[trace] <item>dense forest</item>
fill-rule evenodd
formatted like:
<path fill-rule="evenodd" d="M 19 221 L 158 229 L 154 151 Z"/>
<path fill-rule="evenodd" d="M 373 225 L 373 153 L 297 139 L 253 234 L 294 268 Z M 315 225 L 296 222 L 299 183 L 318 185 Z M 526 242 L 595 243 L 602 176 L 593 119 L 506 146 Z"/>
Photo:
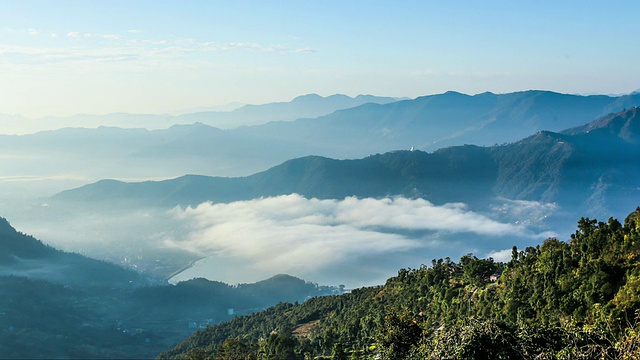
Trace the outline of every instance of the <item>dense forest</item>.
<path fill-rule="evenodd" d="M 606 223 L 584 217 L 578 221 L 577 230 L 566 242 L 551 237 L 539 246 L 522 249 L 513 248 L 510 262 L 503 263 L 468 255 L 455 262 L 448 258 L 435 260 L 417 269 L 402 269 L 383 286 L 355 289 L 344 295 L 313 298 L 301 304 L 281 303 L 264 311 L 200 330 L 173 349 L 160 354 L 160 359 L 373 359 L 556 359 L 640 359 L 640 207 L 626 218 L 623 224 L 611 217 Z"/>

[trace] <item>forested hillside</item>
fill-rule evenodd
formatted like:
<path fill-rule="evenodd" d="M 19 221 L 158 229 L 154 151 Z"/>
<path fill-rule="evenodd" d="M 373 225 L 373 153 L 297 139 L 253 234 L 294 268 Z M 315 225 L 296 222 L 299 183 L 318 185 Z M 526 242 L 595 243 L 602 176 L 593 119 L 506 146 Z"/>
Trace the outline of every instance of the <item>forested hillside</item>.
<path fill-rule="evenodd" d="M 322 356 L 338 359 L 368 359 L 380 355 L 384 359 L 548 359 L 553 358 L 576 359 L 638 359 L 640 352 L 640 208 L 628 215 L 623 224 L 611 217 L 606 223 L 582 217 L 574 234 L 565 242 L 551 237 L 541 245 L 524 249 L 513 248 L 510 262 L 501 263 L 468 255 L 455 262 L 449 259 L 435 259 L 417 269 L 402 269 L 383 286 L 356 289 L 345 295 L 311 299 L 301 304 L 282 303 L 265 311 L 200 330 L 175 348 L 162 354 L 160 358 L 189 359 L 304 359 Z"/>

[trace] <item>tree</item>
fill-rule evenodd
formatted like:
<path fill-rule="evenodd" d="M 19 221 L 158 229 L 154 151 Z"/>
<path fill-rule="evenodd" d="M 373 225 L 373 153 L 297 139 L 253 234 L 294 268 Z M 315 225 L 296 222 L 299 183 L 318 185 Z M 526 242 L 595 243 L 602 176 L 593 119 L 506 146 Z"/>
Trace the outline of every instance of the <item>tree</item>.
<path fill-rule="evenodd" d="M 250 347 L 239 340 L 240 339 L 232 338 L 228 339 L 218 348 L 215 359 L 226 360 L 242 360 L 255 359 L 254 352 Z"/>
<path fill-rule="evenodd" d="M 332 351 L 332 358 L 335 360 L 347 360 L 347 355 L 342 344 L 338 342 L 334 344 Z"/>
<path fill-rule="evenodd" d="M 391 312 L 384 319 L 384 323 L 379 329 L 375 337 L 378 345 L 379 352 L 383 359 L 387 360 L 405 359 L 409 354 L 413 347 L 417 346 L 422 337 L 422 330 L 415 319 L 409 316 L 406 310 L 398 315 L 391 308 Z"/>

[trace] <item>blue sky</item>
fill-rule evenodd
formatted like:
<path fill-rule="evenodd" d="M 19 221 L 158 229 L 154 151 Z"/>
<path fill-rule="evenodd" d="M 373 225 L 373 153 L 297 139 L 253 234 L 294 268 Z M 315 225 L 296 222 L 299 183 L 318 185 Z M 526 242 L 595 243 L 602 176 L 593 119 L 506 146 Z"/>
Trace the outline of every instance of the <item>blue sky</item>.
<path fill-rule="evenodd" d="M 636 44 L 640 36 L 639 1 L 303 1 L 138 1 L 0 0 L 0 113 L 30 116 L 65 116 L 80 113 L 104 114 L 113 112 L 168 113 L 233 102 L 260 103 L 289 100 L 298 95 L 314 92 L 324 96 L 336 93 L 413 97 L 453 90 L 472 94 L 487 91 L 500 93 L 531 89 L 543 89 L 572 93 L 626 93 L 640 88 L 640 47 Z"/>

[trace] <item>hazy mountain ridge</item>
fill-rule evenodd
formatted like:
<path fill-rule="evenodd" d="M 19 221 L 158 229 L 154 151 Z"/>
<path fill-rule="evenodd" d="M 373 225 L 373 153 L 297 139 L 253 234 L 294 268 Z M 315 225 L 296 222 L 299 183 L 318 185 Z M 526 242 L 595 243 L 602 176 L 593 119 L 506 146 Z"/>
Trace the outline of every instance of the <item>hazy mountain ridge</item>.
<path fill-rule="evenodd" d="M 52 198 L 54 205 L 56 200 L 88 202 L 120 201 L 124 203 L 172 206 L 179 205 L 195 205 L 204 201 L 225 202 L 296 193 L 309 197 L 324 198 L 343 198 L 347 196 L 372 197 L 399 195 L 418 196 L 433 195 L 433 201 L 444 202 L 452 195 L 444 189 L 449 187 L 451 191 L 461 191 L 452 187 L 457 183 L 464 182 L 464 175 L 450 170 L 476 170 L 475 187 L 490 185 L 495 176 L 495 166 L 484 166 L 486 161 L 491 162 L 484 148 L 467 146 L 428 153 L 417 151 L 398 151 L 356 160 L 341 160 L 312 156 L 290 160 L 269 170 L 246 177 L 229 178 L 188 175 L 170 180 L 129 183 L 113 180 L 104 180 L 75 189 L 64 191 Z M 469 195 L 470 202 L 474 196 L 465 190 L 460 196 Z M 441 176 L 431 178 L 431 174 Z"/>
<path fill-rule="evenodd" d="M 7 132 L 14 132 L 24 134 L 34 133 L 38 131 L 59 129 L 65 127 L 72 127 L 93 128 L 103 126 L 129 128 L 164 129 L 176 124 L 189 124 L 200 121 L 213 127 L 228 129 L 243 126 L 249 126 L 267 123 L 273 121 L 292 121 L 300 118 L 317 117 L 339 110 L 357 106 L 367 103 L 387 103 L 399 100 L 394 98 L 369 95 L 359 95 L 355 97 L 339 94 L 323 97 L 316 94 L 309 94 L 296 97 L 288 102 L 278 102 L 255 105 L 248 104 L 237 106 L 229 111 L 202 111 L 176 115 L 113 113 L 101 115 L 87 114 L 79 114 L 67 117 L 48 117 L 37 119 L 29 119 L 19 115 L 0 114 L 0 121 Z"/>
<path fill-rule="evenodd" d="M 637 192 L 634 182 L 640 179 L 640 166 L 635 160 L 640 154 L 640 147 L 633 141 L 638 133 L 637 125 L 640 121 L 636 107 L 596 120 L 581 128 L 577 128 L 558 133 L 543 131 L 514 143 L 492 147 L 462 146 L 444 148 L 431 153 L 419 151 L 397 151 L 355 160 L 338 160 L 314 156 L 290 160 L 261 173 L 239 178 L 222 178 L 190 175 L 160 182 L 128 183 L 105 181 L 60 193 L 53 199 L 81 201 L 109 201 L 118 200 L 167 206 L 182 205 L 196 205 L 205 201 L 224 202 L 295 193 L 308 197 L 341 199 L 347 196 L 378 197 L 399 195 L 425 198 L 435 203 L 484 201 L 496 196 L 517 200 L 530 200 L 546 202 L 558 202 L 570 209 L 578 209 L 591 216 L 600 214 L 591 212 L 596 208 L 613 212 L 628 211 Z M 586 204 L 595 202 L 594 194 L 602 190 L 600 204 L 590 209 Z M 623 203 L 619 209 L 608 209 L 619 201 Z M 619 121 L 625 121 L 626 125 L 620 128 Z M 626 136 L 620 137 L 621 130 Z"/>
<path fill-rule="evenodd" d="M 246 105 L 229 112 L 203 112 L 181 115 L 176 120 L 186 123 L 197 122 L 202 122 L 217 127 L 226 129 L 241 126 L 250 126 L 262 124 L 274 121 L 291 121 L 302 118 L 314 118 L 340 110 L 358 106 L 368 103 L 376 103 L 383 104 L 397 101 L 397 99 L 388 97 L 381 97 L 370 95 L 359 95 L 353 98 L 342 94 L 336 94 L 325 97 L 315 94 L 307 94 L 295 98 L 289 102 L 277 102 L 258 105 Z"/>
<path fill-rule="evenodd" d="M 565 134 L 574 135 L 584 133 L 589 133 L 593 131 L 607 132 L 610 134 L 615 135 L 628 142 L 637 143 L 638 139 L 637 137 L 640 133 L 640 124 L 635 120 L 638 116 L 638 107 L 635 106 L 627 110 L 617 113 L 613 113 L 584 125 L 562 131 L 561 133 Z"/>
<path fill-rule="evenodd" d="M 270 124 L 257 128 L 237 129 L 246 133 L 257 131 L 266 138 L 301 138 L 300 145 L 305 142 L 326 150 L 314 154 L 340 158 L 365 156 L 371 153 L 414 147 L 421 150 L 433 150 L 447 146 L 464 144 L 485 145 L 515 141 L 539 130 L 559 131 L 582 124 L 609 113 L 622 110 L 626 103 L 640 104 L 640 96 L 626 96 L 618 98 L 603 96 L 582 96 L 562 94 L 545 91 L 527 91 L 517 93 L 501 94 L 485 93 L 472 96 L 454 92 L 427 96 L 383 105 L 369 104 L 336 112 L 314 120 L 302 119 L 288 124 Z M 326 149 L 336 146 L 347 154 L 339 156 L 338 151 Z"/>
<path fill-rule="evenodd" d="M 383 104 L 368 103 L 320 117 L 276 122 L 227 130 L 217 129 L 201 123 L 173 126 L 165 130 L 124 129 L 103 127 L 96 129 L 66 129 L 22 136 L 0 136 L 0 149 L 7 158 L 7 172 L 18 175 L 43 177 L 50 176 L 70 176 L 92 180 L 103 178 L 137 179 L 142 178 L 174 177 L 191 173 L 220 176 L 244 176 L 261 171 L 293 158 L 315 155 L 340 159 L 361 158 L 373 154 L 414 147 L 419 150 L 432 151 L 443 147 L 462 144 L 491 145 L 516 141 L 540 130 L 559 131 L 578 126 L 607 114 L 640 104 L 640 95 L 626 95 L 621 97 L 568 95 L 542 91 L 528 91 L 508 94 L 483 93 L 473 96 L 452 92 Z"/>

